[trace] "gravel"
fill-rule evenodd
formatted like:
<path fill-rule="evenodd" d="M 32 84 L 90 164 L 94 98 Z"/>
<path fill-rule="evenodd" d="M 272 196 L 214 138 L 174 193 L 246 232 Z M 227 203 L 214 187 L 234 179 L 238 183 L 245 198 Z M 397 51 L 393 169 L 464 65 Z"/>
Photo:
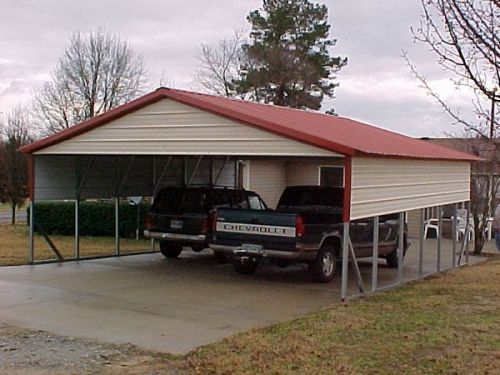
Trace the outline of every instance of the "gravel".
<path fill-rule="evenodd" d="M 87 374 L 128 374 L 136 373 L 159 374 L 174 374 L 179 373 L 165 362 L 161 367 L 155 353 L 147 353 L 132 345 L 118 345 L 106 344 L 89 340 L 72 337 L 65 337 L 38 330 L 32 331 L 10 326 L 6 324 L 0 324 L 0 374 L 32 375 Z"/>

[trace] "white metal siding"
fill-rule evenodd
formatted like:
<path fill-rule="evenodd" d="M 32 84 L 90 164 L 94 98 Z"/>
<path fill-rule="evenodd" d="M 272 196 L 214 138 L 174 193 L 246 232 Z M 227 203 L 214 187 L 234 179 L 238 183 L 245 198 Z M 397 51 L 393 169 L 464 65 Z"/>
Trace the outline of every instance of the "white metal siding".
<path fill-rule="evenodd" d="M 257 192 L 264 200 L 270 208 L 275 208 L 278 202 L 280 196 L 286 186 L 286 170 L 284 162 L 277 160 L 254 160 L 247 162 L 247 166 L 249 173 L 249 189 Z"/>
<path fill-rule="evenodd" d="M 287 186 L 304 185 L 319 185 L 319 175 L 320 167 L 329 166 L 343 166 L 343 158 L 338 158 L 338 160 L 324 161 L 291 161 L 287 163 L 286 168 L 286 178 Z"/>
<path fill-rule="evenodd" d="M 82 134 L 34 153 L 37 154 L 96 154 L 107 155 L 111 154 L 144 155 L 185 155 L 189 154 L 204 155 L 295 155 L 318 156 L 336 156 L 335 153 L 292 140 L 186 105 L 171 100 L 165 99 Z"/>
<path fill-rule="evenodd" d="M 409 160 L 384 158 L 372 158 L 352 157 L 351 220 L 396 212 L 406 211 L 421 208 L 470 200 L 470 163 L 466 162 Z"/>

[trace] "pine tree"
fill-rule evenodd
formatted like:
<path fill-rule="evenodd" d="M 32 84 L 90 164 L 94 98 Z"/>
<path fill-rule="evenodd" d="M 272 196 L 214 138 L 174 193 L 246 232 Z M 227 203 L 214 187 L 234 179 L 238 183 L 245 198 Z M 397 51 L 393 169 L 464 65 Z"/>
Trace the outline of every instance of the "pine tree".
<path fill-rule="evenodd" d="M 252 26 L 249 43 L 243 46 L 244 61 L 242 65 L 241 79 L 235 82 L 237 91 L 251 100 L 302 109 L 319 109 L 324 96 L 332 97 L 336 86 L 335 75 L 346 63 L 348 59 L 330 56 L 330 50 L 337 40 L 329 39 L 328 11 L 327 6 L 313 3 L 308 0 L 263 0 L 262 10 L 251 11 L 247 18 Z"/>

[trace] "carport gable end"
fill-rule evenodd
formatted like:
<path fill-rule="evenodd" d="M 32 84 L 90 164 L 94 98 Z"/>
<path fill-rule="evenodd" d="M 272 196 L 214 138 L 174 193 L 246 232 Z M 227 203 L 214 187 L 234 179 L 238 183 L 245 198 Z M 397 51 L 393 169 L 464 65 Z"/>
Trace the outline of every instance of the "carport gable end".
<path fill-rule="evenodd" d="M 22 151 L 37 157 L 43 155 L 196 155 L 256 156 L 280 159 L 286 156 L 307 158 L 338 157 L 344 156 L 345 184 L 345 221 L 384 213 L 429 206 L 429 200 L 436 205 L 468 200 L 470 162 L 478 157 L 411 138 L 344 118 L 262 104 L 253 103 L 184 91 L 162 88 L 130 103 L 50 137 L 24 147 Z"/>

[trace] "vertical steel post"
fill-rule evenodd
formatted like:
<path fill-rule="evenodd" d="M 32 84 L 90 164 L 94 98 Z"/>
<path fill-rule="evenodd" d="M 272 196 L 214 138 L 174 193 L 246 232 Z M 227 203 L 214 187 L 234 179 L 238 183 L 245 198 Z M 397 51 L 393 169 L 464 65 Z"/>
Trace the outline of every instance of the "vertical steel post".
<path fill-rule="evenodd" d="M 371 289 L 373 293 L 377 289 L 378 279 L 378 257 L 379 235 L 379 215 L 373 218 L 374 223 L 373 224 L 373 252 L 372 257 L 373 255 L 372 266 L 372 287 Z"/>
<path fill-rule="evenodd" d="M 405 214 L 404 212 L 400 212 L 399 217 L 399 235 L 398 240 L 399 238 L 398 251 L 398 283 L 400 284 L 402 283 L 403 273 L 403 268 L 404 246 L 404 236 L 405 218 Z"/>
<path fill-rule="evenodd" d="M 34 238 L 34 219 L 35 221 L 34 214 L 34 206 L 35 202 L 32 196 L 32 199 L 30 203 L 29 211 L 30 215 L 29 232 L 29 248 L 28 259 L 29 263 L 33 263 L 35 260 Z"/>
<path fill-rule="evenodd" d="M 424 246 L 424 242 L 425 220 L 425 209 L 421 209 L 420 212 L 420 217 L 419 238 L 419 266 L 418 264 L 419 270 L 419 277 L 423 277 L 423 268 Z"/>
<path fill-rule="evenodd" d="M 467 202 L 466 203 L 466 227 L 465 234 L 466 238 L 465 247 L 465 257 L 466 263 L 468 266 L 469 262 L 469 243 L 470 227 L 469 229 L 470 223 L 470 201 L 469 201 Z"/>
<path fill-rule="evenodd" d="M 441 264 L 442 236 L 442 208 L 441 206 L 437 206 L 438 212 L 437 214 L 438 218 L 437 240 L 437 272 L 441 272 Z"/>
<path fill-rule="evenodd" d="M 235 160 L 235 165 L 234 170 L 235 176 L 234 188 L 237 189 L 239 188 L 239 164 L 238 160 Z"/>
<path fill-rule="evenodd" d="M 349 222 L 344 222 L 343 227 L 343 234 L 342 257 L 342 269 L 341 292 L 341 299 L 344 303 L 347 297 L 348 271 L 348 263 L 349 241 Z"/>
<path fill-rule="evenodd" d="M 80 257 L 80 247 L 79 226 L 79 209 L 80 197 L 77 195 L 75 202 L 75 230 L 74 237 L 75 235 L 74 242 L 74 258 L 79 259 Z"/>
<path fill-rule="evenodd" d="M 452 258 L 453 268 L 457 266 L 456 257 L 456 249 L 457 229 L 457 203 L 455 203 L 453 209 L 452 233 Z"/>
<path fill-rule="evenodd" d="M 116 255 L 120 255 L 120 245 L 119 226 L 119 197 L 116 197 L 115 200 L 115 253 Z"/>

